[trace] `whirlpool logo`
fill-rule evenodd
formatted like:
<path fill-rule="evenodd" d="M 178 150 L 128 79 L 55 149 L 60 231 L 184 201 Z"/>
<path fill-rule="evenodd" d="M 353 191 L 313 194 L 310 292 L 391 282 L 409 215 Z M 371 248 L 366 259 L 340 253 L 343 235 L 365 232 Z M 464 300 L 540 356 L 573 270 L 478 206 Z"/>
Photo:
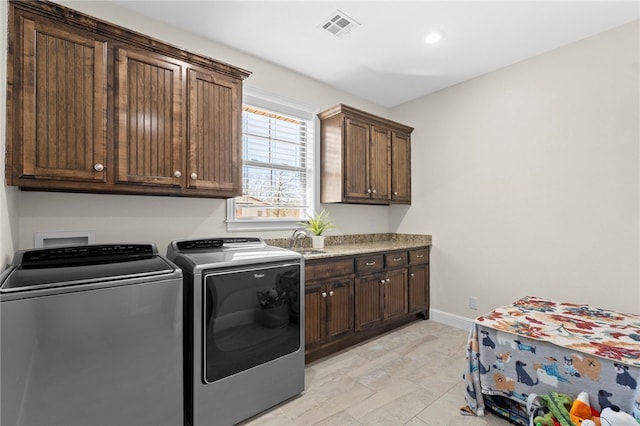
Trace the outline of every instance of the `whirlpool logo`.
<path fill-rule="evenodd" d="M 257 273 L 253 275 L 255 279 L 260 279 L 264 277 L 266 275 L 263 273 Z"/>

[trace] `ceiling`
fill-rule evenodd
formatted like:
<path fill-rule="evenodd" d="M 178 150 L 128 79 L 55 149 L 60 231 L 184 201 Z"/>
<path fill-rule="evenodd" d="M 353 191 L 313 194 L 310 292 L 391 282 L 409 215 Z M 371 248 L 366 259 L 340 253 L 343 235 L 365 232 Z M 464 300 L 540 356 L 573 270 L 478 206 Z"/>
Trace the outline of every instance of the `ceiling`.
<path fill-rule="evenodd" d="M 120 6 L 224 44 L 251 55 L 298 72 L 344 91 L 389 108 L 411 100 L 640 18 L 640 1 L 451 1 L 249 1 L 111 0 Z M 337 36 L 322 28 L 324 23 L 337 12 L 347 15 L 354 24 L 349 31 Z M 429 45 L 423 41 L 430 31 L 440 31 L 445 35 L 438 44 Z"/>

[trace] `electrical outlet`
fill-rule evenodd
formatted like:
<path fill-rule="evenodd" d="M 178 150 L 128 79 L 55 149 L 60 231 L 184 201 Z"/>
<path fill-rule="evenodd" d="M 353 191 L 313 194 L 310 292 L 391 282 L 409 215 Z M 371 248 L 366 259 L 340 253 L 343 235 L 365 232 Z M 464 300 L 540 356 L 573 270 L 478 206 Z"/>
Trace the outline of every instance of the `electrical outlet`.
<path fill-rule="evenodd" d="M 469 308 L 473 310 L 477 310 L 478 308 L 478 298 L 473 296 L 470 296 L 469 299 Z"/>

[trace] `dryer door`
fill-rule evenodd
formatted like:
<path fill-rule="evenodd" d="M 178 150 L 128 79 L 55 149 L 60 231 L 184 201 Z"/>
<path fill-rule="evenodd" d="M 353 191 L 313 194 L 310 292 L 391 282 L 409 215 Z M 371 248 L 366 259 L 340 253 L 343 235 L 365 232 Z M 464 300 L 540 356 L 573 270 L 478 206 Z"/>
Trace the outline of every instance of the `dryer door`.
<path fill-rule="evenodd" d="M 203 382 L 210 383 L 275 359 L 298 350 L 301 344 L 300 321 L 300 274 L 301 268 L 300 263 L 288 263 L 266 264 L 247 267 L 210 271 L 204 275 L 204 332 L 203 357 L 204 361 Z"/>

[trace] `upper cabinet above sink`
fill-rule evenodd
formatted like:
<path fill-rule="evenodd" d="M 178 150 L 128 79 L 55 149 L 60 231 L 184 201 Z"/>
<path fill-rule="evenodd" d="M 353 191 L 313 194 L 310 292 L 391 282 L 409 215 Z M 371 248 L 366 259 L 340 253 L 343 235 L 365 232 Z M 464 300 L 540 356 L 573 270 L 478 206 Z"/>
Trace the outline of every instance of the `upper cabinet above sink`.
<path fill-rule="evenodd" d="M 391 204 L 411 204 L 411 160 L 410 135 L 414 128 L 353 108 L 342 103 L 318 114 L 321 124 L 321 203 Z"/>

